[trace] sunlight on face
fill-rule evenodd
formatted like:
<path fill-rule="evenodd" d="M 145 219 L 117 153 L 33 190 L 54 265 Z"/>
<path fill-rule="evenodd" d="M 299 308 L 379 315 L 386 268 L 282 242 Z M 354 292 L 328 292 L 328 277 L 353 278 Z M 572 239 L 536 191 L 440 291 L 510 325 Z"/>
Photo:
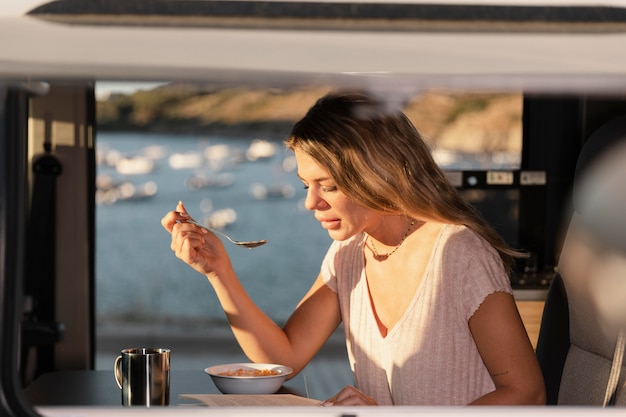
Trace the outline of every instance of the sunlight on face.
<path fill-rule="evenodd" d="M 351 201 L 338 187 L 328 171 L 309 155 L 300 150 L 296 149 L 295 154 L 298 167 L 298 175 L 307 190 L 307 195 L 305 203 L 306 208 L 315 212 L 315 217 L 334 240 L 345 240 L 364 230 L 373 223 L 379 216 L 372 211 Z"/>

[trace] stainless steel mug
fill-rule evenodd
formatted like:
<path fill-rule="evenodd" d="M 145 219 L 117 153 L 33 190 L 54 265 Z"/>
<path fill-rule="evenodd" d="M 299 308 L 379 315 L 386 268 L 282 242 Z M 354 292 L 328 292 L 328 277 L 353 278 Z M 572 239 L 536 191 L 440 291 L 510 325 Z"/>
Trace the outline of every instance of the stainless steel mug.
<path fill-rule="evenodd" d="M 122 391 L 122 405 L 129 406 L 141 405 L 149 407 L 169 405 L 170 383 L 170 350 L 162 348 L 143 348 L 130 348 L 122 350 L 120 355 L 116 358 L 114 368 L 116 382 Z"/>

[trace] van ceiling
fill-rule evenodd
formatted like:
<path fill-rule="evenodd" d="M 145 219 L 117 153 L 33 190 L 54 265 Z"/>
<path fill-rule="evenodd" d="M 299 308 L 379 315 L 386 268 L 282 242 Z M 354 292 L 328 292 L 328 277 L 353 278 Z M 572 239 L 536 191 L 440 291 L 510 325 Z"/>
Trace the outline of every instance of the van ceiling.
<path fill-rule="evenodd" d="M 495 0 L 472 3 L 465 1 L 459 2 L 435 0 L 426 1 L 412 0 L 384 1 L 363 0 L 357 1 L 342 0 L 326 1 L 271 1 L 220 0 L 216 1 L 202 0 L 135 0 L 131 2 L 124 0 L 58 0 L 41 4 L 30 10 L 29 14 L 62 17 L 67 19 L 76 18 L 98 17 L 111 23 L 115 23 L 114 17 L 128 18 L 132 17 L 143 18 L 147 16 L 174 19 L 183 17 L 228 18 L 293 19 L 311 24 L 315 21 L 341 22 L 348 20 L 356 22 L 364 21 L 382 25 L 386 22 L 392 23 L 388 28 L 403 22 L 418 22 L 423 24 L 466 23 L 547 23 L 546 30 L 553 30 L 555 24 L 594 23 L 618 23 L 626 21 L 626 10 L 622 1 L 605 1 L 600 4 L 592 1 L 557 0 L 538 2 L 519 0 Z"/>
<path fill-rule="evenodd" d="M 362 3 L 150 0 L 128 2 L 124 0 L 94 1 L 63 0 L 35 7 L 27 16 L 0 17 L 0 38 L 11 40 L 0 44 L 0 81 L 101 80 L 159 81 L 163 80 L 212 82 L 218 85 L 293 86 L 335 85 L 373 89 L 405 91 L 409 94 L 432 88 L 563 93 L 588 92 L 614 94 L 626 89 L 626 54 L 622 53 L 626 40 L 626 9 L 616 7 L 498 6 L 494 7 L 414 4 Z"/>

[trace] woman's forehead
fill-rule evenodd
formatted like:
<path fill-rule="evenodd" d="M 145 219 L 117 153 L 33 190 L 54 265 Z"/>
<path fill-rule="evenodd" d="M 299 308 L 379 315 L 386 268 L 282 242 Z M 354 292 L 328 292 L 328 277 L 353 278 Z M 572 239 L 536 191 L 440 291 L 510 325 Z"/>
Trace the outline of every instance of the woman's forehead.
<path fill-rule="evenodd" d="M 304 151 L 296 149 L 295 154 L 298 169 L 297 174 L 302 180 L 311 181 L 320 181 L 332 179 L 332 177 L 327 169 L 311 156 Z"/>

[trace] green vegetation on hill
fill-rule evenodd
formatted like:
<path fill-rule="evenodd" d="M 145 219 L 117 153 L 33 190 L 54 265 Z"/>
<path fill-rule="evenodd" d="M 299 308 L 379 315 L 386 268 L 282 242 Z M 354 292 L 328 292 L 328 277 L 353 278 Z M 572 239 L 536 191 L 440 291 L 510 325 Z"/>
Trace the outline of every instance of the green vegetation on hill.
<path fill-rule="evenodd" d="M 147 91 L 138 91 L 131 95 L 114 95 L 97 103 L 97 117 L 98 129 L 109 131 L 144 131 L 217 135 L 241 135 L 271 139 L 284 139 L 295 122 L 304 115 L 310 106 L 329 89 L 317 88 L 294 90 L 262 89 L 208 89 L 198 85 L 180 84 L 173 83 Z M 518 94 L 482 94 L 436 93 L 432 92 L 417 96 L 406 105 L 405 112 L 432 146 L 469 152 L 519 151 L 521 145 L 522 96 Z"/>
<path fill-rule="evenodd" d="M 102 130 L 133 131 L 138 130 L 188 133 L 231 134 L 235 135 L 258 132 L 259 136 L 277 136 L 281 138 L 287 135 L 293 123 L 303 116 L 316 99 L 328 90 L 322 89 L 300 90 L 243 90 L 237 89 L 205 90 L 200 87 L 177 84 L 173 84 L 148 91 L 138 91 L 131 95 L 114 95 L 106 100 L 98 101 L 97 108 L 98 128 Z"/>

